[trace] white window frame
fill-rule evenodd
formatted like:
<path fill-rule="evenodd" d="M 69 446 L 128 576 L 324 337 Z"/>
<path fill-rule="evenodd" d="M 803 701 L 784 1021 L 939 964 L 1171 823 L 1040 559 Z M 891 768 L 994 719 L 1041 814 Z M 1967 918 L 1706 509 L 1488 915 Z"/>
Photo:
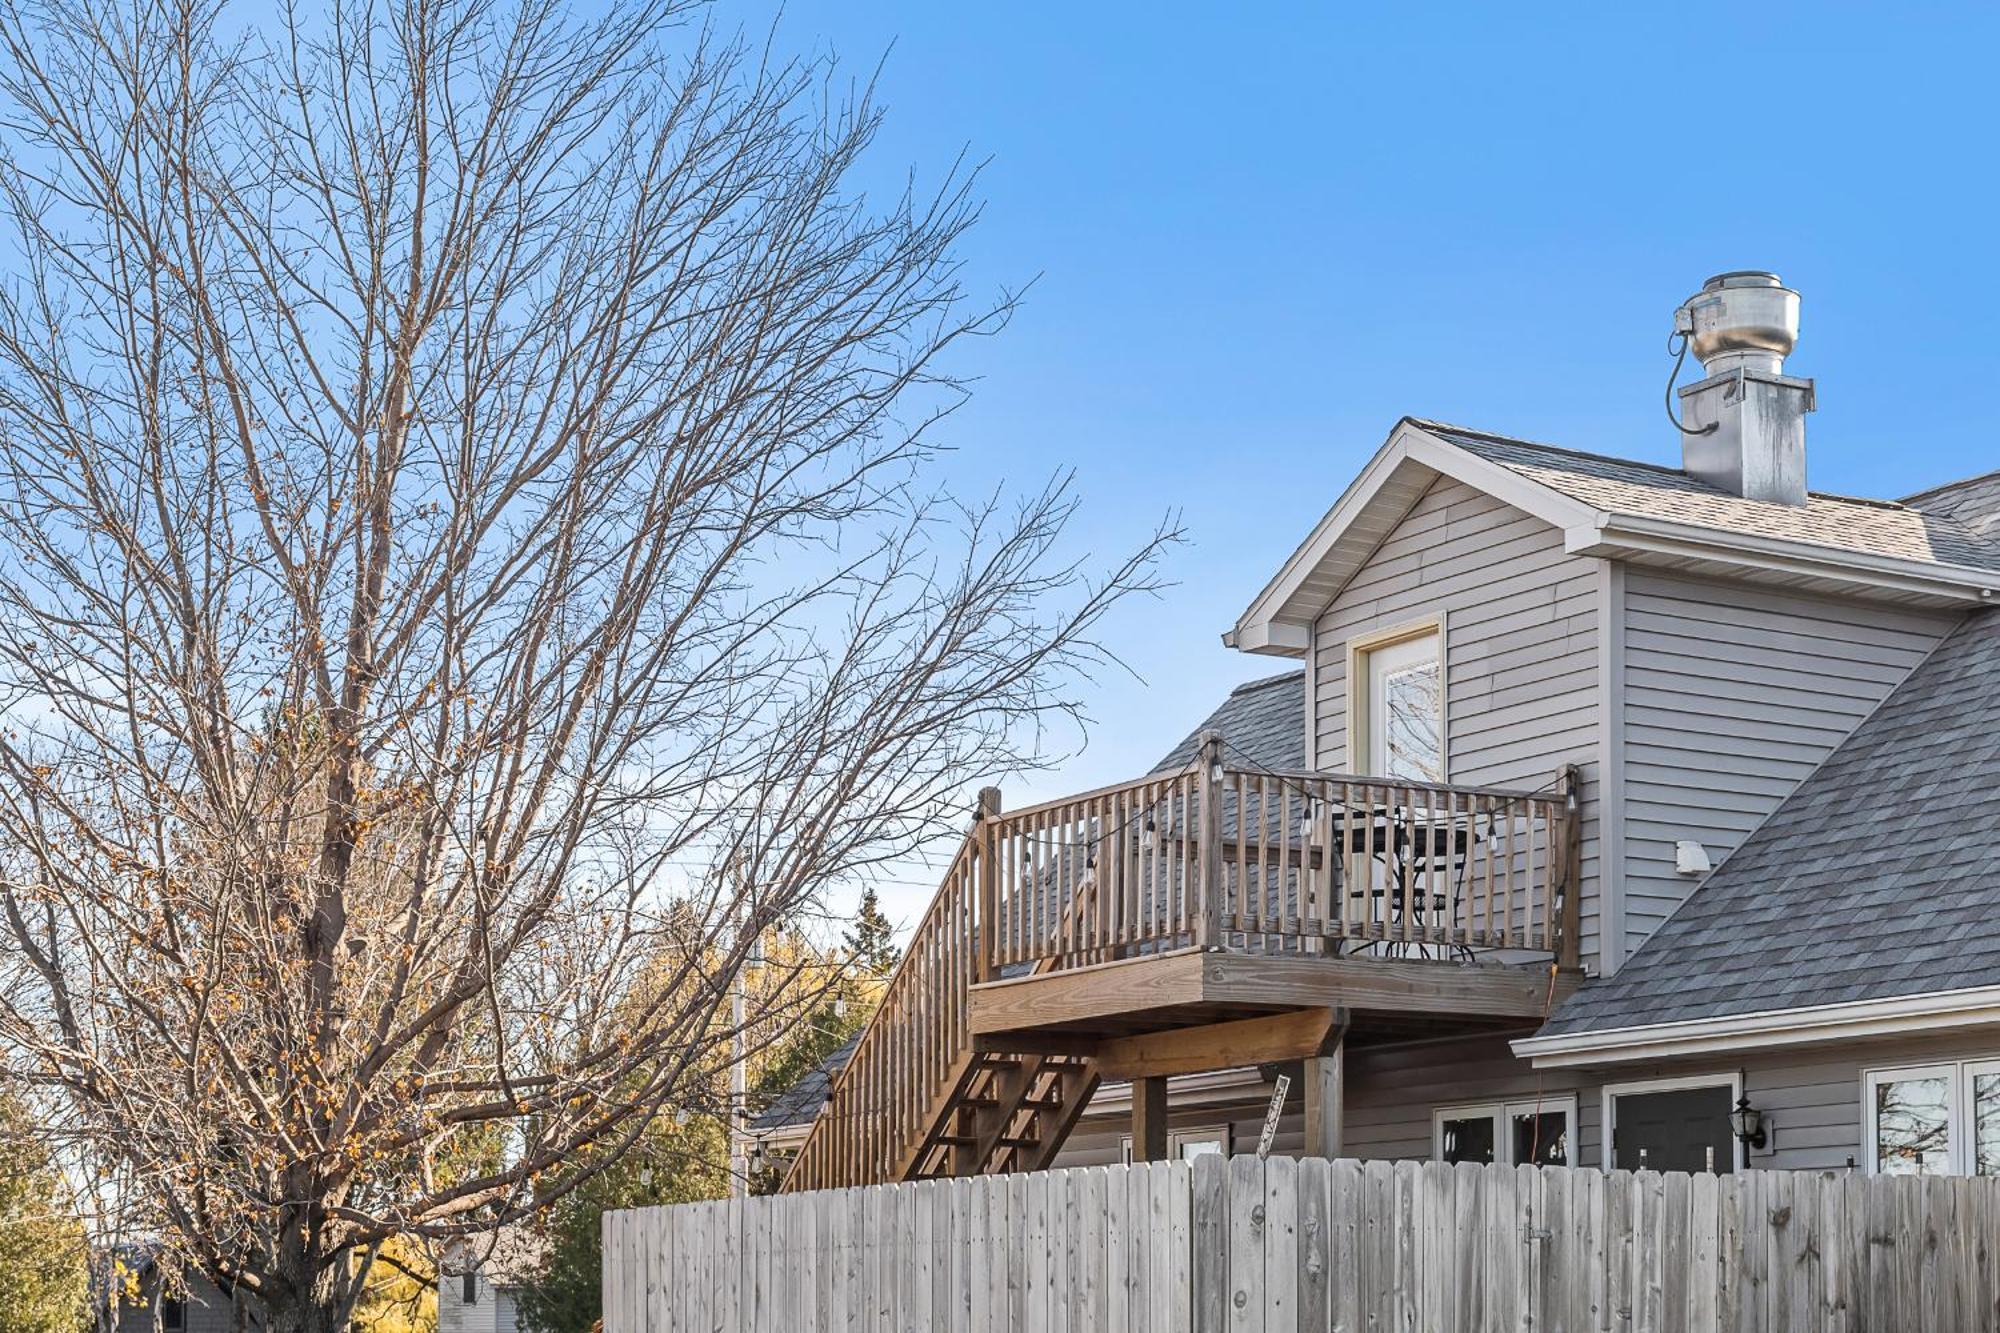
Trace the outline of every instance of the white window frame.
<path fill-rule="evenodd" d="M 1577 1096 L 1573 1093 L 1505 1101 L 1488 1101 L 1458 1104 L 1436 1108 L 1433 1113 L 1432 1160 L 1444 1161 L 1444 1123 L 1448 1120 L 1467 1120 L 1486 1116 L 1494 1122 L 1495 1165 L 1513 1165 L 1512 1117 L 1521 1114 L 1566 1113 L 1570 1145 L 1568 1166 L 1580 1165 L 1578 1149 L 1581 1140 Z"/>
<path fill-rule="evenodd" d="M 1215 1141 L 1221 1143 L 1221 1154 L 1225 1159 L 1233 1155 L 1231 1127 L 1227 1122 L 1208 1125 L 1191 1126 L 1169 1131 L 1166 1161 L 1180 1161 L 1183 1148 L 1189 1143 Z M 1129 1133 L 1121 1136 L 1121 1161 L 1127 1165 L 1133 1164 L 1132 1137 Z"/>
<path fill-rule="evenodd" d="M 1965 1132 L 1962 1136 L 1965 1156 L 1965 1174 L 1973 1177 L 1977 1172 L 1976 1126 L 1973 1115 L 1974 1101 L 1973 1090 L 1975 1077 L 1981 1074 L 2000 1074 L 2000 1057 L 1981 1057 L 1960 1062 L 1966 1114 Z M 2000 1179 L 2000 1175 L 1987 1178 Z"/>
<path fill-rule="evenodd" d="M 1441 610 L 1424 618 L 1350 637 L 1347 642 L 1346 719 L 1347 770 L 1365 775 L 1371 766 L 1371 736 L 1369 712 L 1373 702 L 1370 681 L 1369 656 L 1372 652 L 1424 637 L 1435 636 L 1439 681 L 1438 727 L 1440 782 L 1450 781 L 1448 638 L 1445 613 Z"/>
<path fill-rule="evenodd" d="M 1981 1056 L 1966 1059 L 1933 1061 L 1921 1064 L 1868 1067 L 1861 1073 L 1860 1142 L 1865 1174 L 1878 1174 L 1878 1145 L 1876 1135 L 1876 1089 L 1884 1083 L 1940 1076 L 1947 1081 L 1946 1107 L 1949 1136 L 1947 1176 L 1973 1176 L 1976 1166 L 1975 1127 L 1972 1122 L 1973 1079 L 1977 1074 L 2000 1073 L 2000 1056 Z"/>
<path fill-rule="evenodd" d="M 1743 1080 L 1741 1070 L 1717 1073 L 1677 1076 L 1604 1085 L 1602 1092 L 1600 1147 L 1600 1166 L 1606 1171 L 1614 1169 L 1616 1098 L 1623 1096 L 1714 1087 L 1728 1087 L 1729 1104 L 1732 1109 L 1743 1096 Z M 1733 1134 L 1733 1125 L 1730 1140 L 1734 1147 L 1732 1169 L 1739 1172 L 1747 1169 L 1744 1144 Z"/>

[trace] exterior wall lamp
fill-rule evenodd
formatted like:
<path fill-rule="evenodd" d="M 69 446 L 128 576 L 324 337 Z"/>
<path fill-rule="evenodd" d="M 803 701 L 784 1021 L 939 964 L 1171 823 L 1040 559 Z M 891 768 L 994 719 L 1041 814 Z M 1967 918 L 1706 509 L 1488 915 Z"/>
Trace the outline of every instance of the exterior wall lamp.
<path fill-rule="evenodd" d="M 1768 1141 L 1765 1113 L 1752 1106 L 1746 1094 L 1739 1098 L 1729 1117 L 1734 1135 L 1747 1149 L 1763 1149 Z"/>

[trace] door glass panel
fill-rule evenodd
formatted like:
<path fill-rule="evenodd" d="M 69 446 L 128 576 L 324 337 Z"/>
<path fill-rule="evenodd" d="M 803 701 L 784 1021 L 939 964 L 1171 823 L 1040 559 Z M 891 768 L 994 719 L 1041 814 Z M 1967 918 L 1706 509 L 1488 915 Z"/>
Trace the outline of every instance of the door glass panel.
<path fill-rule="evenodd" d="M 1516 1112 L 1511 1116 L 1512 1162 L 1518 1164 L 1560 1166 L 1569 1164 L 1567 1111 L 1543 1111 L 1539 1112 Z"/>
<path fill-rule="evenodd" d="M 1480 1114 L 1461 1118 L 1447 1118 L 1442 1121 L 1441 1136 L 1442 1160 L 1448 1163 L 1470 1162 L 1477 1164 L 1492 1164 L 1495 1159 L 1495 1118 L 1489 1114 Z"/>
<path fill-rule="evenodd" d="M 1975 1150 L 1975 1173 L 1981 1175 L 2000 1175 L 2000 1072 L 1976 1072 L 1973 1076 L 1973 1139 Z"/>
<path fill-rule="evenodd" d="M 1436 634 L 1428 634 L 1368 651 L 1368 671 L 1371 767 L 1376 775 L 1428 782 L 1444 781 L 1441 727 L 1442 681 Z"/>
<path fill-rule="evenodd" d="M 1438 635 L 1422 634 L 1375 649 L 1368 655 L 1370 706 L 1370 761 L 1378 775 L 1431 784 L 1444 782 L 1444 739 L 1438 729 L 1443 702 L 1444 674 L 1438 667 Z"/>
<path fill-rule="evenodd" d="M 1886 1079 L 1875 1084 L 1874 1101 L 1876 1170 L 1883 1174 L 1934 1175 L 1950 1172 L 1949 1079 L 1944 1073 L 1929 1076 Z"/>
<path fill-rule="evenodd" d="M 1728 1173 L 1734 1169 L 1735 1147 L 1728 1116 L 1732 1103 L 1730 1085 L 1724 1085 L 1616 1095 L 1613 1104 L 1613 1165 L 1615 1169 Z"/>

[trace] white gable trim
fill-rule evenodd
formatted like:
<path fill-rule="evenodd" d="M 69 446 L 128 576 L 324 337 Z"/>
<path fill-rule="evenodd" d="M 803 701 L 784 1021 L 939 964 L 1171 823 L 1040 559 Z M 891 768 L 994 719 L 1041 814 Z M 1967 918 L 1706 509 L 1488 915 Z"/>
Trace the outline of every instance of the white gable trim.
<path fill-rule="evenodd" d="M 1862 594 L 1925 605 L 1968 606 L 2000 601 L 2000 573 L 1941 562 L 1871 555 L 1808 543 L 1595 508 L 1506 467 L 1449 443 L 1406 417 L 1223 638 L 1226 645 L 1245 651 L 1298 658 L 1307 654 L 1313 622 L 1438 476 L 1448 476 L 1564 531 L 1565 550 L 1578 556 L 1635 560 L 1714 574 L 1776 581 L 1832 595 Z"/>
<path fill-rule="evenodd" d="M 1955 990 L 1562 1035 L 1525 1037 L 1511 1042 L 1514 1053 L 1539 1068 L 1574 1068 L 1762 1048 L 1783 1047 L 2000 1026 L 2000 985 Z M 1572 1003 L 1587 1001 L 1587 993 Z"/>
<path fill-rule="evenodd" d="M 1596 530 L 1607 516 L 1571 498 L 1447 442 L 1405 418 L 1223 638 L 1226 645 L 1245 651 L 1297 657 L 1306 654 L 1312 623 L 1428 485 L 1440 475 L 1458 480 L 1560 529 Z M 1332 583 L 1314 593 L 1307 586 L 1344 544 L 1346 558 Z M 1373 531 L 1362 525 L 1372 519 Z"/>

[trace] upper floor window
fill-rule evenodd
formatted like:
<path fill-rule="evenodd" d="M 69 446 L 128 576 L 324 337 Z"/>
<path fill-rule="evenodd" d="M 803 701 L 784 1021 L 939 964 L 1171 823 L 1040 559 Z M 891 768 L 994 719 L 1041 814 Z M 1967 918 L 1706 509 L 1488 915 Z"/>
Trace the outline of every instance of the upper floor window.
<path fill-rule="evenodd" d="M 1350 676 L 1351 705 L 1350 750 L 1360 770 L 1370 775 L 1436 783 L 1445 781 L 1443 632 L 1441 623 L 1433 621 L 1355 640 L 1351 645 Z"/>
<path fill-rule="evenodd" d="M 1867 1071 L 1863 1077 L 1863 1115 L 1869 1171 L 1880 1174 L 2000 1176 L 2000 1058 L 1902 1068 Z"/>

